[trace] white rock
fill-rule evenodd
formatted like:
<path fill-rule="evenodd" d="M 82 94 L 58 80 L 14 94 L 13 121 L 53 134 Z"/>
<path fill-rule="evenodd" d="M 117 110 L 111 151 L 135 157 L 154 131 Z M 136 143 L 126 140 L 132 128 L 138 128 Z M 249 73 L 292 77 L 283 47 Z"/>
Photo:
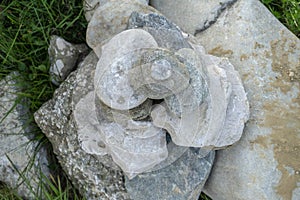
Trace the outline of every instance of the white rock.
<path fill-rule="evenodd" d="M 177 53 L 187 60 L 187 65 L 191 76 L 190 85 L 180 93 L 175 93 L 174 97 L 170 98 L 167 97 L 165 103 L 155 107 L 152 112 L 151 115 L 155 125 L 166 129 L 170 134 L 174 143 L 181 146 L 186 146 L 210 148 L 222 148 L 237 142 L 241 137 L 245 123 L 248 119 L 249 113 L 249 108 L 248 103 L 244 89 L 238 74 L 227 60 L 222 60 L 216 57 L 207 55 L 201 50 L 195 52 L 191 49 L 180 49 Z M 179 113 L 176 109 L 180 109 Z"/>

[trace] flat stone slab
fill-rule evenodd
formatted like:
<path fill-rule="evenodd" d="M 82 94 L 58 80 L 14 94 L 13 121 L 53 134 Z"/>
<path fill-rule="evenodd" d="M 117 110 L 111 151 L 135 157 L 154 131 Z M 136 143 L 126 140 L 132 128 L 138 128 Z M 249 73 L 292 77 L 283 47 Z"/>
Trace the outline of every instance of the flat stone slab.
<path fill-rule="evenodd" d="M 229 8 L 223 11 L 214 24 L 204 31 L 200 31 L 197 35 L 198 41 L 204 46 L 208 53 L 222 57 L 227 57 L 241 75 L 250 104 L 250 119 L 247 124 L 241 141 L 229 148 L 216 152 L 216 160 L 210 177 L 204 188 L 204 192 L 211 196 L 215 200 L 240 199 L 244 200 L 257 199 L 280 199 L 293 200 L 300 199 L 300 145 L 300 111 L 299 88 L 300 66 L 300 40 L 289 31 L 257 0 L 238 1 Z M 186 27 L 193 27 L 201 18 L 203 9 L 210 10 L 212 4 L 202 1 L 202 9 L 196 11 L 194 1 L 172 1 L 153 0 L 152 3 L 159 2 L 157 9 L 174 21 L 186 18 L 186 13 L 190 13 L 194 19 L 184 21 Z M 194 34 L 196 29 L 186 29 L 190 34 Z"/>

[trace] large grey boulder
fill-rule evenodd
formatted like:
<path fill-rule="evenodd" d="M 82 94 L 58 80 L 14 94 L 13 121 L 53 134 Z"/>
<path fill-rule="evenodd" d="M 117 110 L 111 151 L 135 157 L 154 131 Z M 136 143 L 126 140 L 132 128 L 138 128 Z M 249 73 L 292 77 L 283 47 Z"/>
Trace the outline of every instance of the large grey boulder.
<path fill-rule="evenodd" d="M 46 151 L 42 147 L 40 150 L 36 150 L 38 143 L 31 141 L 32 135 L 30 132 L 31 129 L 28 125 L 29 118 L 28 113 L 28 109 L 24 106 L 22 106 L 22 102 L 20 98 L 18 98 L 17 93 L 20 92 L 20 88 L 14 78 L 19 74 L 13 73 L 0 81 L 0 156 L 0 182 L 5 184 L 10 188 L 16 189 L 17 193 L 21 196 L 30 199 L 34 198 L 41 189 L 39 183 L 42 179 L 42 175 L 47 177 L 49 175 L 47 155 Z"/>
<path fill-rule="evenodd" d="M 250 119 L 245 129 L 242 139 L 231 147 L 216 153 L 216 160 L 210 177 L 204 188 L 204 192 L 210 195 L 214 200 L 231 199 L 240 199 L 244 200 L 257 199 L 276 199 L 293 200 L 300 199 L 300 177 L 299 172 L 300 168 L 300 115 L 299 86 L 300 64 L 300 40 L 289 31 L 257 0 L 241 1 L 236 2 L 233 6 L 222 13 L 211 27 L 197 34 L 198 41 L 205 47 L 208 53 L 223 57 L 228 57 L 230 61 L 236 68 L 242 77 L 250 105 Z M 202 13 L 194 9 L 195 5 L 187 1 L 182 1 L 182 6 L 167 10 L 168 13 L 161 12 L 173 20 L 172 15 L 178 18 L 185 17 L 187 12 L 201 19 Z M 167 7 L 172 1 L 164 0 L 156 1 L 163 4 L 162 8 Z M 198 19 L 193 21 L 183 21 L 191 26 L 197 23 Z M 190 33 L 195 34 L 194 29 Z M 205 8 L 206 3 L 202 2 Z M 208 8 L 210 3 L 207 3 Z"/>

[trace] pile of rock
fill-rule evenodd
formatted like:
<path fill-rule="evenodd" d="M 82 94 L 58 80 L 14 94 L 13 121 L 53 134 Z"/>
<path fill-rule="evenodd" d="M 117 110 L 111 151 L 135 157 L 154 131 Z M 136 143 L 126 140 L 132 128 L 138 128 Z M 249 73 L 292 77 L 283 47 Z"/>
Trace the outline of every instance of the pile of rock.
<path fill-rule="evenodd" d="M 84 3 L 85 15 L 88 22 L 87 43 L 92 50 L 89 54 L 86 45 L 73 45 L 56 36 L 52 38 L 49 53 L 52 64 L 53 83 L 60 84 L 52 99 L 44 104 L 35 114 L 35 120 L 51 142 L 58 159 L 66 173 L 77 188 L 89 199 L 197 199 L 202 190 L 215 200 L 230 199 L 290 199 L 295 200 L 300 198 L 300 180 L 299 169 L 300 151 L 299 95 L 300 41 L 277 21 L 258 0 L 241 1 L 237 0 L 209 1 L 153 0 L 149 2 L 144 0 L 86 0 Z M 249 116 L 248 99 L 250 106 Z"/>
<path fill-rule="evenodd" d="M 249 114 L 247 98 L 239 76 L 227 59 L 206 54 L 202 46 L 195 42 L 194 38 L 185 34 L 175 25 L 151 7 L 136 1 L 125 1 L 86 2 L 86 6 L 92 4 L 96 6 L 94 10 L 89 10 L 85 13 L 89 22 L 87 33 L 87 43 L 93 50 L 79 66 L 78 70 L 72 73 L 56 92 L 53 99 L 46 103 L 35 115 L 36 121 L 52 143 L 61 164 L 75 184 L 90 198 L 125 199 L 197 199 L 208 176 L 214 159 L 214 150 L 231 145 L 240 139 Z M 56 55 L 52 61 L 57 64 Z"/>
<path fill-rule="evenodd" d="M 250 117 L 247 123 L 241 140 L 229 148 L 217 152 L 212 172 L 204 188 L 204 192 L 216 200 L 227 199 L 276 199 L 293 200 L 300 199 L 300 101 L 299 97 L 300 89 L 300 40 L 288 30 L 257 0 L 240 1 L 223 0 L 201 1 L 193 0 L 189 1 L 173 0 L 152 0 L 151 4 L 185 31 L 191 34 L 196 34 L 197 41 L 203 45 L 208 53 L 221 57 L 227 57 L 241 76 L 246 91 L 250 106 Z M 221 9 L 224 5 L 227 9 Z"/>

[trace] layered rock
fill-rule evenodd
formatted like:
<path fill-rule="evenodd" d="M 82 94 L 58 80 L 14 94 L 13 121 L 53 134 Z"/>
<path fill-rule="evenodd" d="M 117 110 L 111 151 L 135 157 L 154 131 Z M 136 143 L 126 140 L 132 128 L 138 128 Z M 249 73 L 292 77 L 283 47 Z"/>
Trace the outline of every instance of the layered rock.
<path fill-rule="evenodd" d="M 217 151 L 215 163 L 211 175 L 203 190 L 215 200 L 224 199 L 266 199 L 281 199 L 294 200 L 300 198 L 299 153 L 300 136 L 299 116 L 299 86 L 300 44 L 299 39 L 290 32 L 257 0 L 249 1 L 238 1 L 232 6 L 221 13 L 214 24 L 204 31 L 198 31 L 197 39 L 206 49 L 208 53 L 221 57 L 227 57 L 234 66 L 241 76 L 250 104 L 250 119 L 247 124 L 243 136 L 239 142 L 224 150 Z M 198 19 L 177 21 L 180 26 L 192 27 L 199 22 L 204 13 L 195 9 L 195 5 L 185 1 L 178 6 L 174 3 L 178 1 L 164 0 L 152 0 L 161 7 L 156 7 L 171 20 L 184 19 L 188 13 Z M 189 33 L 194 34 L 198 28 L 191 28 Z M 203 9 L 210 3 L 203 3 Z"/>
<path fill-rule="evenodd" d="M 152 8 L 134 1 L 92 1 L 98 5 L 95 11 L 89 14 L 91 18 L 87 30 L 87 42 L 93 50 L 80 65 L 78 70 L 71 74 L 56 92 L 53 99 L 43 105 L 35 115 L 36 121 L 52 143 L 60 162 L 77 187 L 89 198 L 94 199 L 175 199 L 197 199 L 208 176 L 214 159 L 214 149 L 223 148 L 238 141 L 241 136 L 249 114 L 248 101 L 238 74 L 228 60 L 205 54 L 203 47 L 192 38 L 186 38 L 178 27 Z M 151 189 L 162 190 L 153 195 Z M 123 172 L 126 176 L 124 184 Z"/>

